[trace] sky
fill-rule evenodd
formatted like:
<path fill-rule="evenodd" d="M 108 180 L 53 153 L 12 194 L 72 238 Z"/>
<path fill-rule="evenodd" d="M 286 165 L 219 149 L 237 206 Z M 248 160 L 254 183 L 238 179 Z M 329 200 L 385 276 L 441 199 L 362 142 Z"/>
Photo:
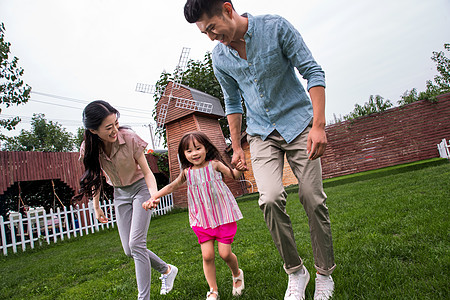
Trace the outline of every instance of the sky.
<path fill-rule="evenodd" d="M 58 123 L 72 133 L 82 126 L 81 115 L 86 104 L 97 99 L 106 100 L 121 112 L 120 124 L 131 126 L 152 148 L 149 124 L 155 123 L 151 115 L 154 105 L 153 95 L 134 91 L 137 83 L 155 84 L 163 71 L 172 72 L 177 65 L 183 47 L 190 48 L 189 59 L 203 60 L 205 53 L 212 50 L 216 43 L 209 40 L 196 26 L 185 21 L 183 11 L 185 0 L 150 1 L 142 0 L 0 0 L 0 20 L 5 26 L 5 40 L 11 43 L 11 56 L 19 57 L 19 66 L 24 69 L 23 81 L 32 87 L 31 101 L 24 105 L 2 109 L 3 117 L 19 115 L 23 120 L 15 131 L 2 133 L 12 136 L 19 134 L 21 129 L 29 130 L 32 113 L 43 113 L 47 119 Z M 354 110 L 355 104 L 365 105 L 371 95 L 379 95 L 395 104 L 407 89 L 425 90 L 426 82 L 438 74 L 431 58 L 433 51 L 444 51 L 443 43 L 450 43 L 450 0 L 245 0 L 236 0 L 232 3 L 239 14 L 247 12 L 253 15 L 276 14 L 283 16 L 298 29 L 316 60 L 324 69 L 326 76 L 326 118 L 329 122 Z"/>

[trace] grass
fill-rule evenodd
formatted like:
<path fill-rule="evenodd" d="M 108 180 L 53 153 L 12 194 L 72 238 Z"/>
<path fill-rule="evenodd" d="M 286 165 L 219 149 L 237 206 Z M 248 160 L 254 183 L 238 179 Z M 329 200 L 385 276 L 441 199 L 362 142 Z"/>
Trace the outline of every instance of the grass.
<path fill-rule="evenodd" d="M 336 284 L 335 299 L 449 299 L 450 248 L 449 211 L 450 187 L 450 164 L 445 160 L 432 160 L 352 175 L 324 181 L 331 219 L 337 268 L 333 275 Z M 33 250 L 0 258 L 0 299 L 136 299 L 137 295 L 133 261 L 123 254 L 116 228 Z M 241 299 L 282 299 L 287 285 L 287 276 L 283 269 L 281 259 L 272 241 L 257 204 L 257 194 L 250 194 L 237 199 L 245 218 L 238 222 L 238 230 L 233 248 L 245 273 L 246 289 Z M 200 248 L 188 223 L 187 211 L 183 210 L 162 217 L 154 218 L 151 223 L 148 239 L 149 248 L 166 261 L 178 266 L 180 271 L 173 291 L 167 296 L 159 296 L 160 283 L 157 272 L 152 273 L 151 299 L 204 299 L 208 287 L 203 275 Z M 312 253 L 306 216 L 298 200 L 296 186 L 287 188 L 288 200 L 287 210 L 292 219 L 299 252 L 310 272 L 314 273 Z M 231 273 L 219 257 L 216 261 L 218 282 L 221 299 L 231 299 Z M 314 291 L 313 277 L 306 291 L 307 299 L 312 299 Z"/>

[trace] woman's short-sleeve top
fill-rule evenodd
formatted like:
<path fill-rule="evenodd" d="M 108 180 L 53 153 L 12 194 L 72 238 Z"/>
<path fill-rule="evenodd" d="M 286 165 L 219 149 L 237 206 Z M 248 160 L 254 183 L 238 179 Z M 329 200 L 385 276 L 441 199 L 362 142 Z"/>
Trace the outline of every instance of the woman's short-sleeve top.
<path fill-rule="evenodd" d="M 117 139 L 113 144 L 110 156 L 106 155 L 101 148 L 99 156 L 101 167 L 106 176 L 108 184 L 109 184 L 115 187 L 121 187 L 130 185 L 134 183 L 138 180 L 144 177 L 143 173 L 137 162 L 137 160 L 144 151 L 148 143 L 141 139 L 134 131 L 127 129 L 119 129 Z M 85 146 L 83 142 L 80 148 L 80 160 L 84 155 L 84 150 Z"/>

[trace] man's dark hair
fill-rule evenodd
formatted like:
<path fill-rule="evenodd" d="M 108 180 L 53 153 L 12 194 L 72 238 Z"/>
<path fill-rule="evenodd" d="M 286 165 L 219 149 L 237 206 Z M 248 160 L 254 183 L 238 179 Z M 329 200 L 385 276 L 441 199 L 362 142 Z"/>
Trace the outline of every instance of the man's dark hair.
<path fill-rule="evenodd" d="M 194 23 L 198 21 L 205 13 L 210 18 L 216 16 L 221 15 L 222 11 L 222 7 L 224 3 L 228 2 L 232 5 L 231 0 L 187 0 L 187 1 L 184 7 L 184 13 L 186 20 L 190 23 Z"/>

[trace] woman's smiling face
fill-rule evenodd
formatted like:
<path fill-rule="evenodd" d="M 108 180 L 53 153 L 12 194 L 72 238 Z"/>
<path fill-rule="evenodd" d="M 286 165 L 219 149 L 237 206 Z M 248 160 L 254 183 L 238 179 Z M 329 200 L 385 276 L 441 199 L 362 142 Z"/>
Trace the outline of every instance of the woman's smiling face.
<path fill-rule="evenodd" d="M 89 130 L 93 133 L 99 136 L 100 139 L 105 143 L 113 143 L 117 140 L 117 136 L 119 125 L 116 114 L 113 113 L 108 116 L 104 119 L 99 127 L 95 130 Z"/>

